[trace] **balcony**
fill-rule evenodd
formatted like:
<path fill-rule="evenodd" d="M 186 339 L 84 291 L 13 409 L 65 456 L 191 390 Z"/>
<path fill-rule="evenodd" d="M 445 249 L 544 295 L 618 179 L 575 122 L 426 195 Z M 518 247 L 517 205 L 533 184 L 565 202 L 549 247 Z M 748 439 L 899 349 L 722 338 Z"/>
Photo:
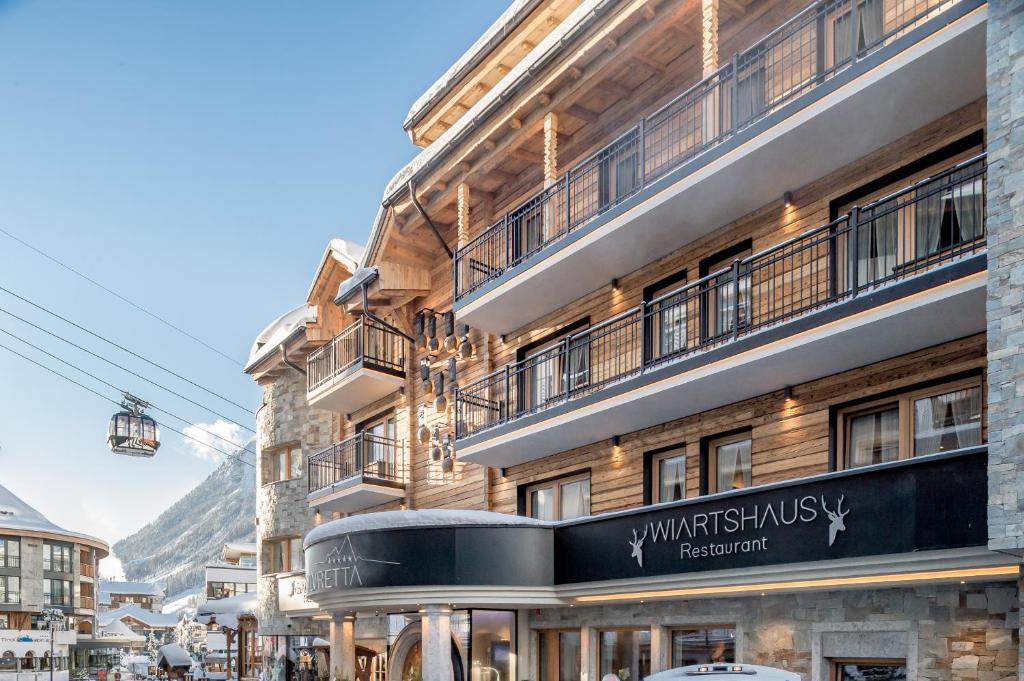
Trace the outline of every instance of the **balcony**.
<path fill-rule="evenodd" d="M 95 578 L 95 570 L 94 566 L 90 563 L 84 561 L 80 563 L 80 572 L 81 576 L 91 578 Z"/>
<path fill-rule="evenodd" d="M 330 447 L 312 456 L 308 463 L 308 499 L 311 506 L 323 512 L 353 512 L 405 497 L 405 466 L 403 448 L 398 440 L 367 432 L 363 432 Z"/>
<path fill-rule="evenodd" d="M 92 596 L 83 595 L 79 597 L 79 608 L 82 609 L 91 610 L 95 609 L 95 602 Z"/>
<path fill-rule="evenodd" d="M 405 341 L 400 335 L 372 320 L 362 318 L 307 358 L 307 398 L 309 406 L 349 414 L 396 391 L 405 384 Z"/>
<path fill-rule="evenodd" d="M 862 20 L 850 21 L 851 13 L 868 12 L 867 5 L 849 0 L 825 0 L 811 6 L 739 54 L 718 71 L 647 116 L 600 151 L 565 172 L 555 184 L 530 198 L 457 252 L 455 266 L 455 311 L 462 322 L 495 333 L 511 332 L 708 233 L 854 161 L 985 95 L 985 8 L 983 0 L 924 0 L 914 3 L 880 0 Z"/>
<path fill-rule="evenodd" d="M 514 465 L 721 406 L 979 332 L 985 330 L 985 162 L 983 154 L 891 194 L 789 240 L 572 335 L 552 348 L 511 364 L 456 391 L 456 432 L 459 459 L 497 467 Z"/>

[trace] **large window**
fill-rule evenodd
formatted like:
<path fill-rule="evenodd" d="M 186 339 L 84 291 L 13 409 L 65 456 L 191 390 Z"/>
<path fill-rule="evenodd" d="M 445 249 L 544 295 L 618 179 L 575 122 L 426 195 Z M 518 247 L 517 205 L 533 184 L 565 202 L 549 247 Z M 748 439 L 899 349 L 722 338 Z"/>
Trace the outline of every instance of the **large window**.
<path fill-rule="evenodd" d="M 43 549 L 43 569 L 48 571 L 68 573 L 72 572 L 72 548 L 68 546 L 45 543 Z"/>
<path fill-rule="evenodd" d="M 20 567 L 20 543 L 19 539 L 13 538 L 6 538 L 0 537 L 0 567 L 15 568 Z"/>
<path fill-rule="evenodd" d="M 847 469 L 979 445 L 982 441 L 982 386 L 979 378 L 908 392 L 840 410 L 837 419 L 837 441 L 840 446 L 840 464 Z"/>
<path fill-rule="evenodd" d="M 67 606 L 72 605 L 73 594 L 72 583 L 68 580 L 43 578 L 43 590 L 44 604 L 48 605 Z"/>
<path fill-rule="evenodd" d="M 602 679 L 607 674 L 615 674 L 623 681 L 641 681 L 651 674 L 651 630 L 647 629 L 618 629 L 599 631 L 599 675 Z"/>
<path fill-rule="evenodd" d="M 470 611 L 471 627 L 471 681 L 505 681 L 511 679 L 511 659 L 515 646 L 516 613 L 512 611 L 488 610 L 474 610 Z"/>
<path fill-rule="evenodd" d="M 658 503 L 676 501 L 684 499 L 686 495 L 686 460 L 685 447 L 681 446 L 658 453 L 651 457 L 651 503 Z"/>
<path fill-rule="evenodd" d="M 207 586 L 207 598 L 215 600 L 229 597 L 241 594 L 256 590 L 256 585 L 247 583 L 223 582 L 210 581 Z"/>
<path fill-rule="evenodd" d="M 688 306 L 694 302 L 688 300 L 684 294 L 670 295 L 675 291 L 686 284 L 686 270 L 674 274 L 644 289 L 644 300 L 649 304 L 648 317 L 645 321 L 645 330 L 650 339 L 645 350 L 647 361 L 670 358 L 687 350 L 690 335 L 688 327 Z"/>
<path fill-rule="evenodd" d="M 554 630 L 538 632 L 538 643 L 539 681 L 578 681 L 581 677 L 581 635 L 579 630 L 560 631 Z"/>
<path fill-rule="evenodd" d="M 587 386 L 590 381 L 590 348 L 587 335 L 582 333 L 589 324 L 589 319 L 584 318 L 536 342 L 523 347 L 517 353 L 518 368 L 514 377 L 517 399 L 516 407 L 518 411 L 528 412 L 545 408 L 550 402 L 562 400 L 567 391 L 577 390 Z M 568 336 L 574 336 L 570 342 L 566 340 Z"/>
<path fill-rule="evenodd" d="M 751 463 L 752 443 L 749 430 L 738 434 L 711 439 L 707 443 L 708 461 L 708 493 L 722 492 L 750 487 L 752 483 L 752 468 Z"/>
<path fill-rule="evenodd" d="M 713 627 L 709 628 L 688 628 L 671 630 L 671 668 L 699 664 L 722 662 L 728 663 L 735 662 L 735 629 L 731 627 Z"/>
<path fill-rule="evenodd" d="M 908 678 L 905 661 L 876 661 L 866 660 L 860 661 L 854 660 L 852 661 L 835 661 L 832 667 L 832 681 L 904 681 Z"/>
<path fill-rule="evenodd" d="M 526 495 L 527 515 L 543 520 L 566 520 L 590 515 L 590 477 L 588 472 L 531 486 L 527 490 Z"/>
<path fill-rule="evenodd" d="M 20 578 L 13 576 L 4 576 L 0 575 L 0 603 L 7 604 L 13 604 L 20 603 Z"/>

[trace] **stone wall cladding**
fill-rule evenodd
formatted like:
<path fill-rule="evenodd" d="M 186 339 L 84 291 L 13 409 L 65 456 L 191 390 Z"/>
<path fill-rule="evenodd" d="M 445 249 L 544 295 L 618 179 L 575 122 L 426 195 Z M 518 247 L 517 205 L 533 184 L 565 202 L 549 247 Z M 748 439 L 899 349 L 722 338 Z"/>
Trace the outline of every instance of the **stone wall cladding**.
<path fill-rule="evenodd" d="M 338 432 L 337 416 L 329 411 L 312 409 L 307 405 L 305 375 L 289 369 L 273 383 L 264 386 L 264 405 L 257 415 L 257 429 L 259 437 L 259 462 L 257 469 L 260 478 L 257 493 L 258 616 L 261 634 L 304 634 L 327 635 L 326 627 L 308 618 L 291 618 L 278 612 L 277 578 L 262 573 L 265 557 L 264 542 L 274 537 L 303 536 L 314 524 L 314 516 L 307 503 L 306 461 L 309 456 L 331 444 L 334 433 Z M 301 457 L 302 476 L 296 479 L 264 484 L 263 473 L 265 469 L 264 453 L 289 445 L 299 445 L 292 453 Z"/>
<path fill-rule="evenodd" d="M 988 245 L 988 288 L 987 311 L 989 445 L 989 546 L 994 550 L 1024 551 L 1024 352 L 1020 349 L 1024 343 L 1024 154 L 1020 153 L 1024 145 L 1024 4 L 1018 0 L 991 0 L 988 4 L 987 43 L 988 134 L 987 145 L 989 165 L 987 195 Z"/>
<path fill-rule="evenodd" d="M 803 593 L 744 598 L 652 602 L 646 604 L 612 605 L 529 611 L 530 629 L 555 629 L 620 627 L 736 625 L 738 662 L 767 665 L 799 672 L 806 681 L 829 681 L 826 666 L 830 645 L 855 646 L 858 637 L 891 651 L 903 651 L 908 661 L 908 679 L 935 681 L 1009 681 L 1017 679 L 1018 659 L 1019 594 L 1016 582 L 958 586 L 929 586 L 916 588 Z M 536 640 L 530 642 L 532 659 L 536 659 Z"/>

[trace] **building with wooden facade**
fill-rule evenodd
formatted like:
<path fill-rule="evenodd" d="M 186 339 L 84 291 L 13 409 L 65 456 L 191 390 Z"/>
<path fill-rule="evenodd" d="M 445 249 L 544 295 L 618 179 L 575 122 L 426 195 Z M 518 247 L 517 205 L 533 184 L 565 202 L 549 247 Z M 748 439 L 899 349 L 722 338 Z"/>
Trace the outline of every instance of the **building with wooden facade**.
<path fill-rule="evenodd" d="M 337 679 L 595 681 L 612 674 L 626 681 L 685 664 L 760 664 L 797 671 L 806 679 L 1016 679 L 1020 662 L 1020 566 L 1024 545 L 1024 398 L 1019 391 L 1024 270 L 1024 157 L 1021 153 L 1024 11 L 1005 0 L 518 0 L 411 109 L 404 127 L 422 152 L 388 184 L 364 252 L 343 262 L 328 248 L 305 303 L 262 334 L 247 369 L 266 389 L 259 415 L 261 468 L 280 489 L 259 506 L 261 586 L 302 581 L 303 617 L 329 625 L 330 671 Z"/>

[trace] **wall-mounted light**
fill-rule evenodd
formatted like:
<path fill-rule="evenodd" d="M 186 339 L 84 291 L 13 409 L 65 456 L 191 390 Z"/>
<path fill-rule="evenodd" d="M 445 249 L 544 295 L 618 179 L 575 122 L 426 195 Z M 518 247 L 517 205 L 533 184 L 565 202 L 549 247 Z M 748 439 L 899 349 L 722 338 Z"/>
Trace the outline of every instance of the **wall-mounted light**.
<path fill-rule="evenodd" d="M 619 447 L 621 442 L 621 439 L 619 435 L 615 435 L 614 437 L 613 435 L 612 441 L 613 447 Z"/>
<path fill-rule="evenodd" d="M 791 191 L 785 191 L 783 197 L 785 207 L 790 208 L 793 204 L 793 195 Z"/>
<path fill-rule="evenodd" d="M 619 281 L 616 277 L 611 280 L 611 286 L 613 290 L 618 291 L 620 287 Z"/>
<path fill-rule="evenodd" d="M 790 385 L 786 385 L 784 388 L 784 398 L 788 400 L 793 398 L 793 387 Z"/>

